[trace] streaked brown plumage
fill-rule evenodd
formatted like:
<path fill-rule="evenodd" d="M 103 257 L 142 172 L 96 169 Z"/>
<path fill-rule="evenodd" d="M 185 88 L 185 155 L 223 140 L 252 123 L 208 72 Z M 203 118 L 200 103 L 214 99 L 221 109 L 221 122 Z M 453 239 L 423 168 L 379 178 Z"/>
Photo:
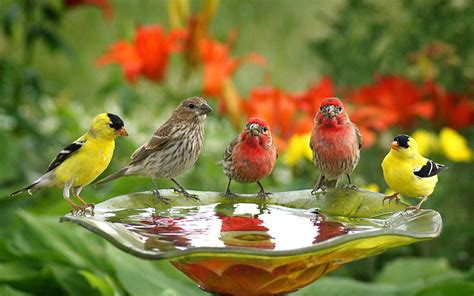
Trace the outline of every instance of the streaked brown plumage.
<path fill-rule="evenodd" d="M 277 157 L 277 150 L 275 144 L 273 143 L 269 126 L 265 121 L 257 118 L 249 119 L 243 132 L 230 143 L 224 153 L 223 166 L 224 173 L 229 179 L 228 185 L 224 196 L 236 196 L 230 190 L 231 181 L 234 180 L 240 183 L 251 183 L 256 182 L 260 188 L 258 195 L 265 197 L 271 193 L 265 191 L 260 181 L 271 174 Z"/>
<path fill-rule="evenodd" d="M 100 186 L 112 180 L 125 176 L 147 176 L 151 178 L 155 188 L 154 193 L 161 200 L 167 202 L 168 200 L 160 195 L 155 180 L 157 178 L 165 178 L 170 179 L 179 187 L 174 190 L 186 196 L 197 199 L 197 196 L 189 193 L 186 190 L 175 178 L 185 171 L 193 167 L 199 155 L 202 146 L 204 135 L 204 128 L 203 124 L 207 114 L 213 110 L 202 97 L 193 97 L 185 100 L 177 107 L 169 119 L 161 126 L 157 130 L 148 142 L 141 146 L 132 154 L 130 163 L 125 167 L 113 174 L 97 182 L 95 186 Z"/>
<path fill-rule="evenodd" d="M 315 166 L 322 172 L 312 192 L 313 194 L 319 189 L 323 187 L 335 187 L 339 177 L 346 175 L 350 186 L 354 187 L 351 182 L 350 175 L 357 165 L 360 157 L 360 150 L 362 146 L 362 138 L 356 125 L 352 123 L 344 109 L 342 102 L 337 98 L 325 98 L 321 103 L 320 110 L 315 117 L 315 125 L 313 129 L 310 141 L 310 146 L 313 152 L 313 161 Z"/>

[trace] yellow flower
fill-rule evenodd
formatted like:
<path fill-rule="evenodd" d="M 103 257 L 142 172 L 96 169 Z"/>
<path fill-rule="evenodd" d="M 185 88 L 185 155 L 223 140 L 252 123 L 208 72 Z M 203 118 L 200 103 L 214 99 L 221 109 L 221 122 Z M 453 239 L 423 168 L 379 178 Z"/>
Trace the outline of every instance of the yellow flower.
<path fill-rule="evenodd" d="M 438 141 L 437 136 L 433 133 L 429 131 L 422 129 L 420 129 L 415 131 L 412 135 L 412 136 L 418 144 L 419 151 L 422 155 L 426 156 L 438 150 Z"/>
<path fill-rule="evenodd" d="M 463 136 L 453 129 L 448 127 L 441 129 L 440 136 L 440 144 L 443 151 L 447 158 L 452 161 L 459 162 L 468 162 L 472 160 L 472 152 L 468 145 L 467 141 Z"/>
<path fill-rule="evenodd" d="M 312 159 L 312 152 L 309 146 L 309 142 L 311 134 L 307 132 L 307 134 L 300 135 L 296 134 L 292 136 L 289 140 L 287 148 L 283 158 L 284 163 L 290 166 L 294 166 L 300 161 L 305 158 L 311 161 Z"/>
<path fill-rule="evenodd" d="M 359 187 L 373 192 L 381 192 L 378 190 L 380 190 L 379 186 L 375 183 L 372 183 L 368 184 L 365 185 Z"/>

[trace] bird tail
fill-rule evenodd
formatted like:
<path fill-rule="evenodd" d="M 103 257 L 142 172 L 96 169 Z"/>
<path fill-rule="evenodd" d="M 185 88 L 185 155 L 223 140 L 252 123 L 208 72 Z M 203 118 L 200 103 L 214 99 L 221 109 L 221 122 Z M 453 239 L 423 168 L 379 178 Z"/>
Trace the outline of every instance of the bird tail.
<path fill-rule="evenodd" d="M 40 182 L 38 181 L 37 181 L 26 187 L 16 191 L 10 194 L 10 196 L 15 196 L 20 194 L 24 192 L 25 191 L 29 191 L 27 192 L 31 195 L 34 192 L 38 190 L 40 188 L 35 188 L 35 186 Z"/>
<path fill-rule="evenodd" d="M 127 166 L 112 174 L 102 179 L 95 183 L 95 188 L 97 188 L 111 181 L 119 178 L 125 175 L 128 169 L 128 166 Z"/>

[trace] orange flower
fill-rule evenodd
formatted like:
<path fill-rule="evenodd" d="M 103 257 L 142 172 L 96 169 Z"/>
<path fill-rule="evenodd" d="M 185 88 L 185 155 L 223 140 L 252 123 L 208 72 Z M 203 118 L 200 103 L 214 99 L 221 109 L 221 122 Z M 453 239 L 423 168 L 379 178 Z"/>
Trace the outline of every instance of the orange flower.
<path fill-rule="evenodd" d="M 456 129 L 464 128 L 474 123 L 474 102 L 467 96 L 456 93 L 448 92 L 439 85 L 431 81 L 425 82 L 424 88 L 427 98 L 433 102 L 435 106 L 435 113 L 434 120 L 437 121 L 438 125 L 442 126 L 446 125 Z"/>
<path fill-rule="evenodd" d="M 133 45 L 126 41 L 120 41 L 112 45 L 107 53 L 97 59 L 97 65 L 102 65 L 114 63 L 122 65 L 126 79 L 130 82 L 134 83 L 140 74 L 153 81 L 160 81 L 164 78 L 170 53 L 176 52 L 181 50 L 181 42 L 185 36 L 185 32 L 178 30 L 171 31 L 169 34 L 166 34 L 161 26 L 158 25 L 154 26 L 141 26 L 137 27 L 135 39 Z"/>
<path fill-rule="evenodd" d="M 113 12 L 112 7 L 108 1 L 109 0 L 64 0 L 65 7 L 72 8 L 82 5 L 90 5 L 99 7 L 102 11 L 103 15 L 108 18 L 112 18 Z"/>
<path fill-rule="evenodd" d="M 377 109 L 376 111 L 371 111 L 372 115 L 370 118 L 372 122 L 379 120 L 383 122 L 378 124 L 386 128 L 395 124 L 399 124 L 405 129 L 411 128 L 415 122 L 415 119 L 419 117 L 430 119 L 433 115 L 433 103 L 428 101 L 423 101 L 423 91 L 414 83 L 401 77 L 393 76 L 389 76 L 377 79 L 373 85 L 363 86 L 349 95 L 349 100 L 356 104 L 359 109 L 367 108 L 371 106 Z"/>
<path fill-rule="evenodd" d="M 218 96 L 222 94 L 222 88 L 225 80 L 231 76 L 242 63 L 249 62 L 262 66 L 265 64 L 264 58 L 256 54 L 250 54 L 244 57 L 238 58 L 233 58 L 229 56 L 230 48 L 228 44 L 224 44 L 209 38 L 202 38 L 199 42 L 199 47 L 200 57 L 204 66 L 203 93 L 206 95 Z"/>

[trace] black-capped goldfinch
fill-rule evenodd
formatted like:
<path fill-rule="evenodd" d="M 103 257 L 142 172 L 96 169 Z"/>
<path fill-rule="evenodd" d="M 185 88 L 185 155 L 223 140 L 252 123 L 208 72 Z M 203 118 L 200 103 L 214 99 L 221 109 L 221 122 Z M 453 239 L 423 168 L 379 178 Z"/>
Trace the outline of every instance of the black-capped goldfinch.
<path fill-rule="evenodd" d="M 84 212 L 88 207 L 93 210 L 94 204 L 85 202 L 79 195 L 83 187 L 89 184 L 97 178 L 108 166 L 111 160 L 115 146 L 115 139 L 117 135 L 128 136 L 121 118 L 116 115 L 109 113 L 103 113 L 96 116 L 93 121 L 88 132 L 62 150 L 49 165 L 46 173 L 40 177 L 30 185 L 11 194 L 12 197 L 25 191 L 31 194 L 40 189 L 46 187 L 56 187 L 63 188 L 63 197 L 71 204 L 73 213 Z M 82 205 L 83 206 L 79 206 L 70 199 L 70 190 Z"/>
<path fill-rule="evenodd" d="M 418 210 L 423 202 L 431 195 L 438 181 L 437 174 L 441 171 L 446 168 L 445 166 L 423 157 L 419 152 L 417 143 L 414 139 L 407 135 L 397 135 L 389 146 L 391 148 L 389 152 L 382 162 L 382 168 L 385 180 L 389 187 L 396 192 L 392 195 L 384 197 L 384 202 L 387 198 L 390 201 L 394 199 L 398 199 L 398 194 L 414 198 L 421 198 L 421 200 L 417 205 L 407 208 Z"/>

